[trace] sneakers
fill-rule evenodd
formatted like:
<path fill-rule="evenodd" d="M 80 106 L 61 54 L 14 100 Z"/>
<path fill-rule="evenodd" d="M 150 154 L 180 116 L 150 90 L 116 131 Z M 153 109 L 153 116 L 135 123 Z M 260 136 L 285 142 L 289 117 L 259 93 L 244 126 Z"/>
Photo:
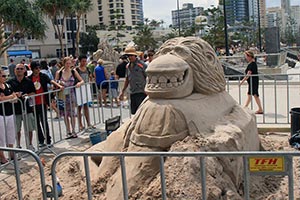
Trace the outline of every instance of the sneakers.
<path fill-rule="evenodd" d="M 40 143 L 39 145 L 39 149 L 40 148 L 47 146 L 43 143 Z"/>
<path fill-rule="evenodd" d="M 76 133 L 68 133 L 68 134 L 66 138 L 66 139 L 70 139 L 77 138 L 78 137 Z"/>
<path fill-rule="evenodd" d="M 34 152 L 35 152 L 35 147 L 34 149 L 33 145 L 29 145 L 28 150 L 30 150 Z"/>

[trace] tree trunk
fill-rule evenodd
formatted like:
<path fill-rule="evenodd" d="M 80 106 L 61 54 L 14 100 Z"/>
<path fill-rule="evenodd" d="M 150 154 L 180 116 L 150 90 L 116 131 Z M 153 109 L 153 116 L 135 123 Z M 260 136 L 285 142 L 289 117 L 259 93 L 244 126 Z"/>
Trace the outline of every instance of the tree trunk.
<path fill-rule="evenodd" d="M 80 35 L 80 15 L 77 15 L 77 23 L 76 38 L 76 51 L 75 55 L 78 56 L 79 56 L 79 49 Z"/>

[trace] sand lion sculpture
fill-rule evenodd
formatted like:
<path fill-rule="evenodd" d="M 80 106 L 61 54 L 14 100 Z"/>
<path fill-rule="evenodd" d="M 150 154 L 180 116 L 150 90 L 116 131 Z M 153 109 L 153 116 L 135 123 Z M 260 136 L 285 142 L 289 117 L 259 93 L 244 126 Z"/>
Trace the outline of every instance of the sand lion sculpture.
<path fill-rule="evenodd" d="M 92 147 L 89 151 L 122 152 L 126 151 L 131 152 L 167 151 L 185 152 L 190 151 L 213 151 L 217 153 L 221 151 L 246 151 L 259 150 L 260 146 L 255 117 L 250 111 L 243 109 L 225 90 L 225 80 L 222 67 L 211 46 L 202 39 L 191 37 L 178 37 L 165 42 L 156 53 L 154 61 L 147 68 L 147 84 L 145 89 L 148 95 L 133 118 L 124 123 L 121 127 L 110 135 L 107 140 Z M 243 184 L 242 158 L 228 157 L 205 157 L 206 166 L 208 199 L 242 199 L 241 188 Z M 167 195 L 169 199 L 201 199 L 200 157 L 168 157 L 165 161 Z M 159 165 L 159 157 L 127 157 L 125 160 L 129 199 L 161 199 Z M 107 157 L 93 157 L 91 169 L 93 180 L 94 195 L 99 199 L 118 200 L 123 198 L 121 174 L 119 158 Z"/>

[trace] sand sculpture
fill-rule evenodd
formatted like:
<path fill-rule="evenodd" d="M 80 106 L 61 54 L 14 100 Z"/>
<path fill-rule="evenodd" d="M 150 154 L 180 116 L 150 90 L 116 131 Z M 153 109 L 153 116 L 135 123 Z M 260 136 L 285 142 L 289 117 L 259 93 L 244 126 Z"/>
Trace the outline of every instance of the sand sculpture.
<path fill-rule="evenodd" d="M 104 60 L 105 61 L 115 63 L 117 64 L 119 61 L 120 54 L 115 50 L 113 49 L 106 39 L 104 39 L 100 41 L 98 45 L 98 49 L 97 51 L 93 53 L 93 59 L 96 60 L 100 59 L 100 58 Z"/>
<path fill-rule="evenodd" d="M 259 150 L 260 144 L 256 126 L 255 116 L 247 110 L 241 108 L 225 90 L 225 81 L 222 67 L 211 46 L 201 39 L 192 37 L 184 38 L 180 37 L 166 41 L 159 49 L 147 70 L 147 80 L 146 91 L 148 96 L 142 104 L 135 116 L 122 125 L 119 129 L 111 134 L 106 141 L 92 147 L 89 151 L 131 151 L 135 152 L 142 151 L 216 151 L 236 151 Z M 242 192 L 238 189 L 242 187 L 242 158 L 218 158 L 206 158 L 208 199 L 242 199 Z M 200 158 L 179 158 L 173 157 L 165 159 L 165 166 L 167 193 L 169 199 L 201 199 Z M 129 157 L 125 159 L 127 175 L 128 190 L 130 199 L 161 199 L 159 167 L 159 158 L 151 157 Z M 123 198 L 121 175 L 121 171 L 118 158 L 104 157 L 105 158 L 93 157 L 93 164 L 91 168 L 94 192 L 98 199 L 118 200 Z"/>

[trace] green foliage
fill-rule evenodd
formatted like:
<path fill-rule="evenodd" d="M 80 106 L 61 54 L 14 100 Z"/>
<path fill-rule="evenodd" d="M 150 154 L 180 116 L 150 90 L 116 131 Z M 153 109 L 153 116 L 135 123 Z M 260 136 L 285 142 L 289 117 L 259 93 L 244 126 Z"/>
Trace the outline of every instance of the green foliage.
<path fill-rule="evenodd" d="M 157 41 L 153 38 L 153 34 L 152 29 L 148 26 L 150 25 L 141 25 L 136 27 L 138 31 L 137 35 L 136 36 L 135 35 L 133 40 L 136 45 L 138 46 L 140 51 L 142 51 L 150 49 L 155 49 L 157 44 Z"/>
<path fill-rule="evenodd" d="M 92 0 L 72 0 L 74 1 L 71 8 L 72 8 L 72 13 L 75 13 L 77 20 L 76 40 L 76 51 L 75 55 L 77 56 L 79 55 L 79 51 L 80 35 L 80 27 L 81 17 L 85 14 L 92 10 L 93 6 Z"/>
<path fill-rule="evenodd" d="M 295 31 L 297 22 L 296 24 L 296 22 L 293 18 L 289 16 L 287 22 L 285 32 L 283 39 L 283 42 L 288 44 L 289 45 L 294 45 L 292 44 L 296 43 L 296 36 Z"/>
<path fill-rule="evenodd" d="M 93 52 L 97 51 L 98 48 L 99 38 L 97 37 L 96 28 L 95 26 L 88 26 L 87 29 L 87 33 L 81 33 L 80 40 L 79 44 L 82 46 L 81 49 L 81 54 L 87 54 L 88 51 Z"/>
<path fill-rule="evenodd" d="M 224 26 L 224 17 L 220 9 L 213 7 L 215 8 L 210 8 L 206 10 L 206 15 L 209 16 L 211 23 L 210 27 L 209 25 L 209 30 L 208 34 L 203 37 L 204 41 L 205 40 L 213 46 L 214 48 L 219 47 L 224 47 L 225 45 Z"/>
<path fill-rule="evenodd" d="M 62 24 L 57 22 L 62 21 L 60 22 L 65 23 L 65 18 L 70 15 L 73 11 L 72 6 L 74 2 L 74 0 L 36 0 L 36 5 L 40 8 L 42 12 L 50 18 L 56 35 L 57 35 L 61 47 L 61 51 L 64 54 L 60 56 L 65 56 L 63 41 L 64 33 L 64 27 L 66 26 L 60 25 Z"/>
<path fill-rule="evenodd" d="M 37 39 L 43 39 L 45 36 L 46 25 L 42 17 L 38 11 L 37 13 L 37 8 L 32 6 L 28 1 L 22 0 L 0 0 L 0 35 L 1 39 L 0 46 L 0 55 L 2 55 L 6 49 L 15 44 L 19 40 L 29 35 Z M 6 27 L 10 27 L 10 31 L 3 34 Z"/>

